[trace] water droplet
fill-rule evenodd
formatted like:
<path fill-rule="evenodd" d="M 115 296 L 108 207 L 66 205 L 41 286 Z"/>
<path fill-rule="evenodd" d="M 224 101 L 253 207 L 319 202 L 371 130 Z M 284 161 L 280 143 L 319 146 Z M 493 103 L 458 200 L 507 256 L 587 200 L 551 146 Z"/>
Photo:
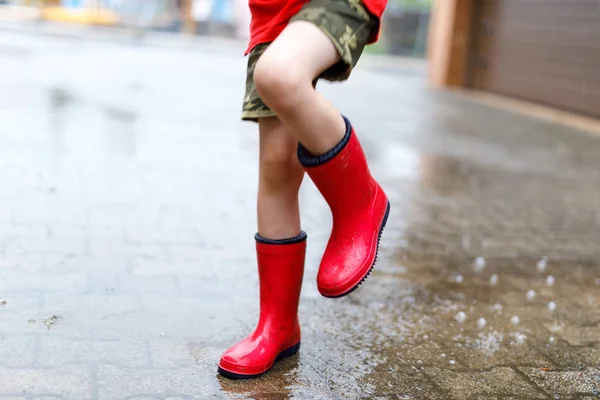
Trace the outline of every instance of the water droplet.
<path fill-rule="evenodd" d="M 513 339 L 515 344 L 520 345 L 524 344 L 527 338 L 528 337 L 524 334 L 520 332 L 516 332 L 511 335 L 511 336 Z"/>
<path fill-rule="evenodd" d="M 477 321 L 477 325 L 479 329 L 482 329 L 486 326 L 487 322 L 484 318 L 479 318 Z"/>
<path fill-rule="evenodd" d="M 511 323 L 514 325 L 518 325 L 520 322 L 520 318 L 517 316 L 513 316 L 511 319 Z"/>
<path fill-rule="evenodd" d="M 547 276 L 546 280 L 546 284 L 549 286 L 553 286 L 555 282 L 555 280 L 553 276 L 549 275 L 550 276 Z"/>
<path fill-rule="evenodd" d="M 550 337 L 549 340 L 550 343 L 554 343 L 555 342 L 555 338 L 554 337 Z"/>
<path fill-rule="evenodd" d="M 552 312 L 556 310 L 557 306 L 557 305 L 554 301 L 550 301 L 552 302 L 549 302 L 547 306 L 549 311 Z"/>
<path fill-rule="evenodd" d="M 446 354 L 441 354 L 441 357 L 444 358 L 446 357 Z"/>
<path fill-rule="evenodd" d="M 498 312 L 502 312 L 503 308 L 503 306 L 501 304 L 497 303 L 492 306 L 492 310 Z"/>
<path fill-rule="evenodd" d="M 475 271 L 480 272 L 485 268 L 486 264 L 486 260 L 482 257 L 477 257 L 474 262 L 474 267 Z"/>
<path fill-rule="evenodd" d="M 456 364 L 455 360 L 450 360 L 449 363 L 451 365 L 455 365 Z"/>
<path fill-rule="evenodd" d="M 490 278 L 490 284 L 492 285 L 496 285 L 498 281 L 498 276 L 495 274 L 493 274 Z"/>
<path fill-rule="evenodd" d="M 457 283 L 462 283 L 463 281 L 463 276 L 459 274 L 454 277 L 454 281 Z"/>
<path fill-rule="evenodd" d="M 459 322 L 459 323 L 463 323 L 465 321 L 467 317 L 465 313 L 461 311 L 462 312 L 457 313 L 455 317 L 455 320 Z"/>
<path fill-rule="evenodd" d="M 536 297 L 536 293 L 535 290 L 531 289 L 527 291 L 527 299 L 531 301 L 532 300 Z"/>
<path fill-rule="evenodd" d="M 539 260 L 537 264 L 537 268 L 538 272 L 542 272 L 545 271 L 547 264 L 547 257 L 543 257 L 543 258 Z"/>

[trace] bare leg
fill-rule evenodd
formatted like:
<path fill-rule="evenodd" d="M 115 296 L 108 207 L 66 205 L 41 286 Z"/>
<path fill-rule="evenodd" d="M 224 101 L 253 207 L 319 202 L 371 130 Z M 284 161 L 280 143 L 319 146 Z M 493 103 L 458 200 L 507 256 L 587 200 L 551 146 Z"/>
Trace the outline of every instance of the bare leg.
<path fill-rule="evenodd" d="M 297 140 L 288 127 L 275 117 L 259 119 L 260 144 L 259 183 L 257 205 L 259 235 L 268 239 L 281 239 L 295 237 L 300 234 L 300 222 L 298 192 L 305 172 L 299 163 L 296 155 L 297 145 Z"/>
<path fill-rule="evenodd" d="M 256 328 L 250 335 L 227 350 L 219 362 L 219 373 L 233 379 L 246 379 L 256 377 L 268 371 L 277 360 L 294 354 L 299 350 L 301 334 L 297 313 L 303 277 L 307 235 L 300 230 L 298 195 L 304 172 L 297 158 L 297 141 L 287 126 L 276 118 L 259 118 L 260 144 L 260 154 L 258 203 L 258 234 L 256 238 L 256 247 L 260 294 L 260 316 Z"/>
<path fill-rule="evenodd" d="M 289 24 L 276 40 L 268 47 L 257 63 L 254 72 L 254 80 L 258 92 L 262 99 L 297 136 L 301 145 L 298 149 L 299 160 L 329 205 L 333 216 L 333 229 L 320 265 L 317 282 L 320 293 L 326 297 L 340 297 L 351 293 L 367 276 L 375 264 L 381 233 L 387 221 L 390 207 L 386 194 L 371 175 L 364 152 L 351 126 L 331 104 L 313 88 L 312 81 L 340 60 L 335 46 L 328 36 L 310 22 L 296 21 Z"/>
<path fill-rule="evenodd" d="M 312 81 L 324 71 L 339 61 L 340 57 L 331 41 L 321 30 L 311 23 L 303 21 L 296 21 L 291 23 L 269 47 L 258 61 L 254 74 L 255 84 L 261 98 L 298 137 L 299 141 L 314 155 L 323 154 L 335 146 L 343 138 L 345 131 L 345 123 L 336 108 L 313 88 Z"/>

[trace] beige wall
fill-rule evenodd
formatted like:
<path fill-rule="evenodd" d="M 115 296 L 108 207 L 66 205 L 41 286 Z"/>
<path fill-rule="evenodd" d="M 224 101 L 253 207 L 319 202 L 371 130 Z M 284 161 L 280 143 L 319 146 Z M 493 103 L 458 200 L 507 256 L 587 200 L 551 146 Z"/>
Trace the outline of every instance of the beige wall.
<path fill-rule="evenodd" d="M 432 13 L 428 43 L 429 79 L 432 86 L 463 86 L 467 69 L 467 60 L 469 45 L 470 29 L 474 0 L 434 0 L 432 8 Z"/>

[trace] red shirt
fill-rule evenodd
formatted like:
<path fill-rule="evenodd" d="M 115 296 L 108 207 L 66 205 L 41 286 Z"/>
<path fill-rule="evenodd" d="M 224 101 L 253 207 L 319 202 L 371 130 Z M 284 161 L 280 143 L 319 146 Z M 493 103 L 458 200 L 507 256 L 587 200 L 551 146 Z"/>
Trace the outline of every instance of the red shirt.
<path fill-rule="evenodd" d="M 252 17 L 250 27 L 250 36 L 249 45 L 245 54 L 246 56 L 257 45 L 263 43 L 268 43 L 274 41 L 287 25 L 292 17 L 297 14 L 300 10 L 309 0 L 249 0 L 249 5 Z M 381 18 L 388 0 L 361 0 L 368 10 L 377 17 Z M 369 42 L 374 44 L 378 39 L 378 34 Z"/>

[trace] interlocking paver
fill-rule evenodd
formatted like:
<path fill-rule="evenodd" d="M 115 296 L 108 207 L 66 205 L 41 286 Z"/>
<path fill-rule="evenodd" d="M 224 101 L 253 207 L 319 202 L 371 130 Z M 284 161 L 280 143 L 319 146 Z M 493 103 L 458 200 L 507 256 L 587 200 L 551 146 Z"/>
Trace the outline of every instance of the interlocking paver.
<path fill-rule="evenodd" d="M 202 379 L 197 367 L 193 366 L 166 369 L 131 369 L 109 365 L 101 365 L 98 370 L 99 388 L 99 398 L 112 399 L 130 398 L 134 396 L 158 396 L 162 397 L 173 396 L 177 397 L 208 398 L 218 393 L 218 387 L 215 382 Z"/>
<path fill-rule="evenodd" d="M 2 394 L 11 395 L 23 394 L 32 395 L 47 395 L 51 393 L 53 395 L 71 399 L 92 399 L 92 394 L 91 390 L 92 384 L 92 377 L 88 367 L 75 365 L 49 369 L 33 368 L 8 368 L 0 366 L 0 386 Z"/>
<path fill-rule="evenodd" d="M 489 371 L 475 372 L 456 372 L 434 368 L 426 368 L 425 373 L 431 376 L 438 385 L 449 393 L 452 399 L 466 399 L 475 398 L 483 396 L 495 396 L 540 399 L 544 399 L 548 398 L 546 394 L 537 390 L 534 385 L 510 368 L 504 367 L 499 367 Z"/>
<path fill-rule="evenodd" d="M 571 396 L 579 394 L 588 394 L 593 393 L 600 394 L 600 369 L 596 368 L 574 371 L 544 371 L 537 368 L 520 368 L 527 376 L 545 391 L 555 397 L 561 398 L 565 396 Z"/>

